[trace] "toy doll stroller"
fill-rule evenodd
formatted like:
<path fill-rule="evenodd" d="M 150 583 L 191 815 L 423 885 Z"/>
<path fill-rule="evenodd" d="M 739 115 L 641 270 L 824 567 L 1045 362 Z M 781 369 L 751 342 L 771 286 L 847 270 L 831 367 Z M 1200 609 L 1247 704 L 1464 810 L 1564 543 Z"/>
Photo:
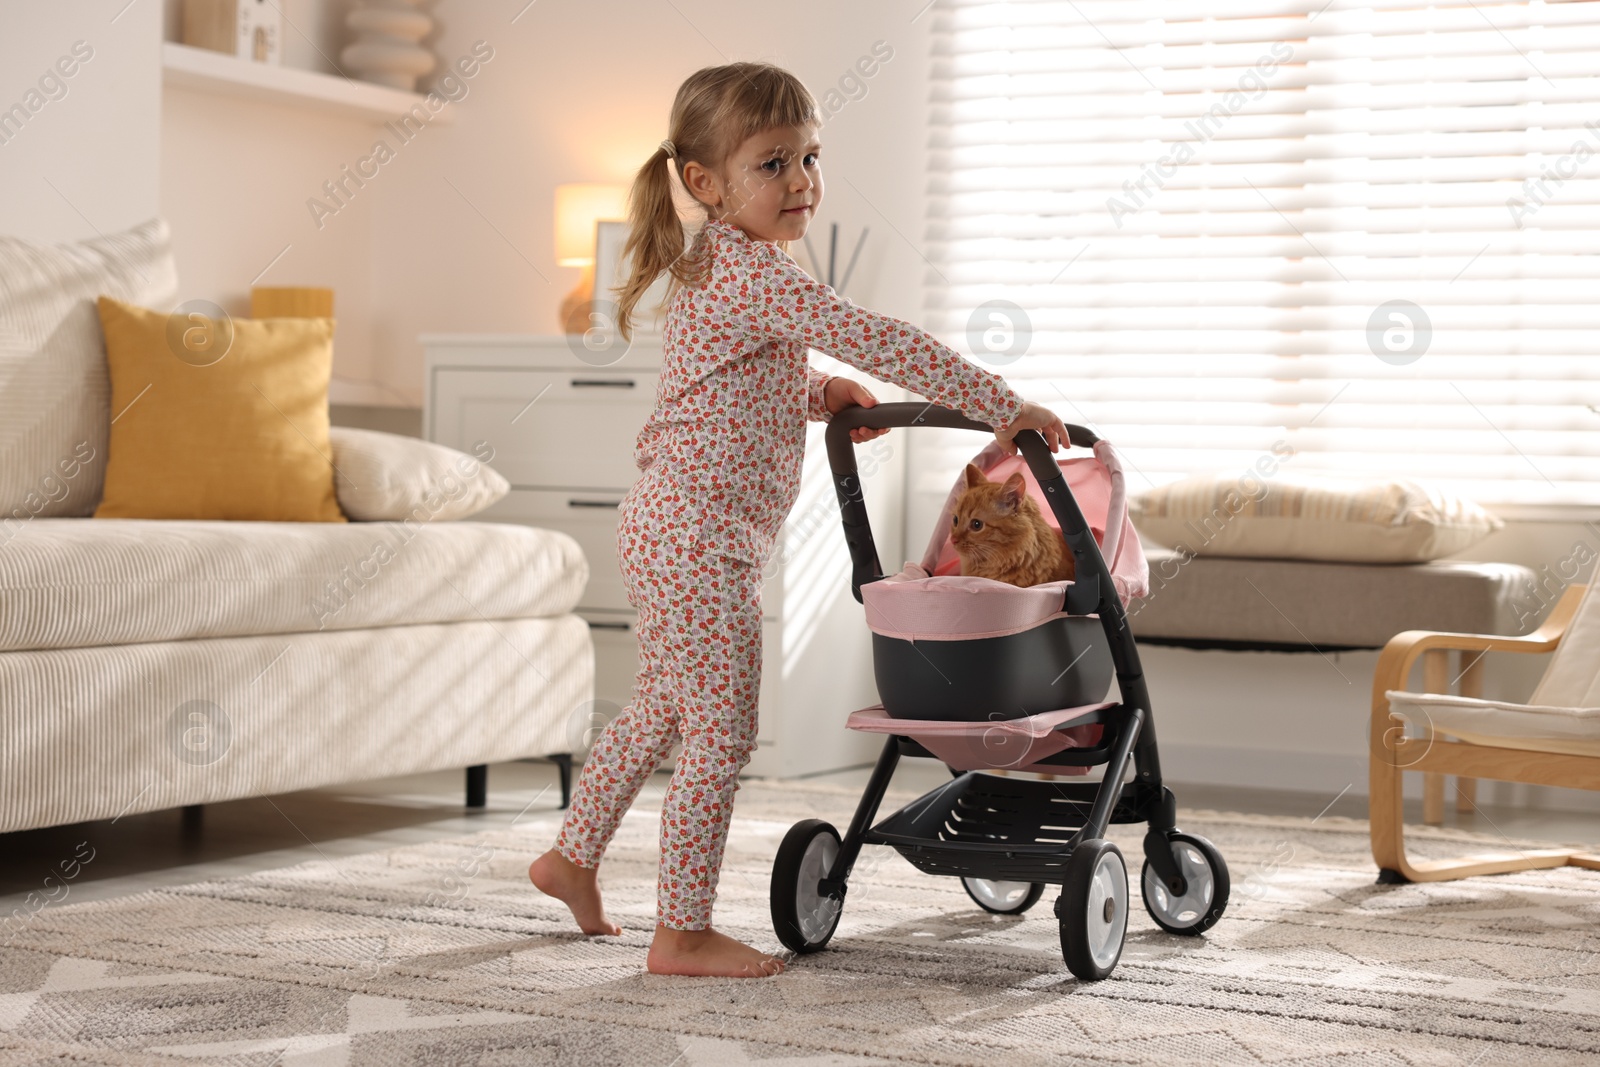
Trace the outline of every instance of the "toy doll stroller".
<path fill-rule="evenodd" d="M 1148 569 L 1127 512 L 1121 466 L 1113 448 L 1082 427 L 1068 426 L 1071 444 L 1094 449 L 1094 456 L 1056 460 L 1037 431 L 1017 435 L 1020 457 L 1010 457 L 994 442 L 973 460 L 994 481 L 1025 465 L 1033 477 L 1028 489 L 1075 555 L 1076 580 L 1022 588 L 961 574 L 949 537 L 953 506 L 964 485 L 958 478 L 921 564 L 884 577 L 866 513 L 849 431 L 856 427 L 938 426 L 992 432 L 990 427 L 935 404 L 889 403 L 848 409 L 831 419 L 825 438 L 852 564 L 852 591 L 866 609 L 881 704 L 852 713 L 848 728 L 887 735 L 884 747 L 845 835 L 820 819 L 794 824 L 779 847 L 771 879 L 771 910 L 777 937 L 798 954 L 825 948 L 839 923 L 850 874 L 863 844 L 889 845 L 924 873 L 958 877 L 976 904 L 993 913 L 1021 914 L 1038 902 L 1047 884 L 1063 887 L 1054 905 L 1065 963 L 1080 980 L 1107 978 L 1120 958 L 1128 919 L 1129 877 L 1121 850 L 1104 836 L 1111 823 L 1147 823 L 1141 884 L 1144 905 L 1156 923 L 1171 933 L 1199 935 L 1218 921 L 1229 899 L 1226 862 L 1208 840 L 1177 830 L 1174 795 L 1163 786 L 1149 700 L 1124 601 L 1147 594 Z M 942 759 L 956 777 L 872 825 L 901 756 Z M 1074 783 L 980 773 L 995 768 L 1080 775 L 1104 766 L 1102 780 Z M 1115 674 L 1120 700 L 1106 700 Z"/>

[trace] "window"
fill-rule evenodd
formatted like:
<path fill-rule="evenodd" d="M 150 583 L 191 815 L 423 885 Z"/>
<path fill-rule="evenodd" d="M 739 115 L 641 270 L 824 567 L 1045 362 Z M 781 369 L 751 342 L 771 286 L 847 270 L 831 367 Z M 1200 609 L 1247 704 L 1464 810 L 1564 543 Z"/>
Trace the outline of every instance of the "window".
<path fill-rule="evenodd" d="M 1000 3 L 942 0 L 935 13 L 929 248 L 933 327 L 1070 421 L 1088 423 L 1124 451 L 1136 490 L 1200 470 L 1243 470 L 1280 441 L 1292 446 L 1296 473 L 1401 474 L 1437 483 L 1516 515 L 1555 505 L 1600 505 L 1600 3 L 1263 3 L 1118 0 Z M 971 434 L 931 440 L 943 471 L 974 449 Z"/>

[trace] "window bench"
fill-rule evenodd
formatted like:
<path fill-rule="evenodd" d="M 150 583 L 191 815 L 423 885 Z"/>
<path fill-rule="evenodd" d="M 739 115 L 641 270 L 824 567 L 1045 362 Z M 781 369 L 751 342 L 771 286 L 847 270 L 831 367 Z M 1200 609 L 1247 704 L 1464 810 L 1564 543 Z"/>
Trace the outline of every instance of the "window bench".
<path fill-rule="evenodd" d="M 1508 635 L 1528 634 L 1538 623 L 1555 597 L 1538 588 L 1534 571 L 1520 565 L 1461 561 L 1437 561 L 1424 564 L 1358 564 L 1246 558 L 1189 558 L 1155 548 L 1148 550 L 1151 595 L 1130 605 L 1130 624 L 1140 644 L 1243 651 L 1322 652 L 1381 649 L 1393 636 L 1408 629 Z M 1482 696 L 1482 660 L 1459 654 L 1453 668 L 1444 651 L 1424 657 L 1425 690 L 1446 693 L 1456 678 L 1461 696 Z M 1424 786 L 1424 822 L 1437 825 L 1443 821 L 1444 782 L 1441 775 L 1427 774 Z M 1475 780 L 1457 779 L 1457 808 L 1469 812 L 1474 806 Z"/>

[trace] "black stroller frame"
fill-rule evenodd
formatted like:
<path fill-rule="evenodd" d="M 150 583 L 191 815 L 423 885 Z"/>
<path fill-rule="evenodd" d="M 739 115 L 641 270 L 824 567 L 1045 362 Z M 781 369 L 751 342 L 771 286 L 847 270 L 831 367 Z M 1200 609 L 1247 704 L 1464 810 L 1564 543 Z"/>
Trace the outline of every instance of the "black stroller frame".
<path fill-rule="evenodd" d="M 1069 615 L 1099 616 L 1119 689 L 1120 701 L 1061 723 L 1058 730 L 1099 722 L 1102 736 L 1094 747 L 1065 749 L 1029 768 L 1105 766 L 1101 781 L 1068 782 L 953 771 L 954 778 L 874 825 L 895 770 L 903 756 L 938 758 L 909 736 L 889 735 L 842 840 L 828 824 L 809 819 L 792 828 L 774 864 L 772 899 L 774 924 L 781 941 L 798 952 L 816 951 L 828 943 L 845 900 L 852 870 L 864 845 L 888 845 L 925 873 L 960 877 L 974 901 L 992 913 L 1015 914 L 1028 910 L 1050 883 L 1063 887 L 1055 906 L 1066 963 L 1079 979 L 1103 979 L 1115 967 L 1126 931 L 1127 878 L 1120 851 L 1104 838 L 1110 824 L 1146 823 L 1142 881 L 1146 907 L 1159 925 L 1173 933 L 1199 934 L 1215 923 L 1228 903 L 1227 867 L 1209 841 L 1177 830 L 1175 795 L 1164 786 L 1148 690 L 1124 608 L 1094 536 L 1042 435 L 1030 430 L 1017 434 L 1015 442 L 1048 501 L 1076 564 L 1075 580 L 1067 589 L 1064 607 Z M 824 436 L 852 567 L 851 592 L 862 602 L 861 586 L 885 578 L 872 534 L 849 432 L 858 427 L 949 427 L 993 433 L 992 428 L 942 406 L 912 402 L 849 408 L 833 417 Z M 1100 439 L 1083 426 L 1067 425 L 1069 441 L 1090 448 Z M 1013 887 L 1008 896 L 997 896 L 993 886 Z"/>

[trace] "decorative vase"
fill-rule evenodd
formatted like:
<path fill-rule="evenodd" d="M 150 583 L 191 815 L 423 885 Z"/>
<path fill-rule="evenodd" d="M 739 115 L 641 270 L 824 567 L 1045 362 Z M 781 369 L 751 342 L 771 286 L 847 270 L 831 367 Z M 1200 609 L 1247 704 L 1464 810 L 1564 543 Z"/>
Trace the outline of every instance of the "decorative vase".
<path fill-rule="evenodd" d="M 434 27 L 430 15 L 416 9 L 423 0 L 369 0 L 365 4 L 350 11 L 345 23 L 358 36 L 341 53 L 342 63 L 357 72 L 362 80 L 408 91 L 415 91 L 417 79 L 435 68 L 436 62 L 434 55 L 418 43 Z"/>

